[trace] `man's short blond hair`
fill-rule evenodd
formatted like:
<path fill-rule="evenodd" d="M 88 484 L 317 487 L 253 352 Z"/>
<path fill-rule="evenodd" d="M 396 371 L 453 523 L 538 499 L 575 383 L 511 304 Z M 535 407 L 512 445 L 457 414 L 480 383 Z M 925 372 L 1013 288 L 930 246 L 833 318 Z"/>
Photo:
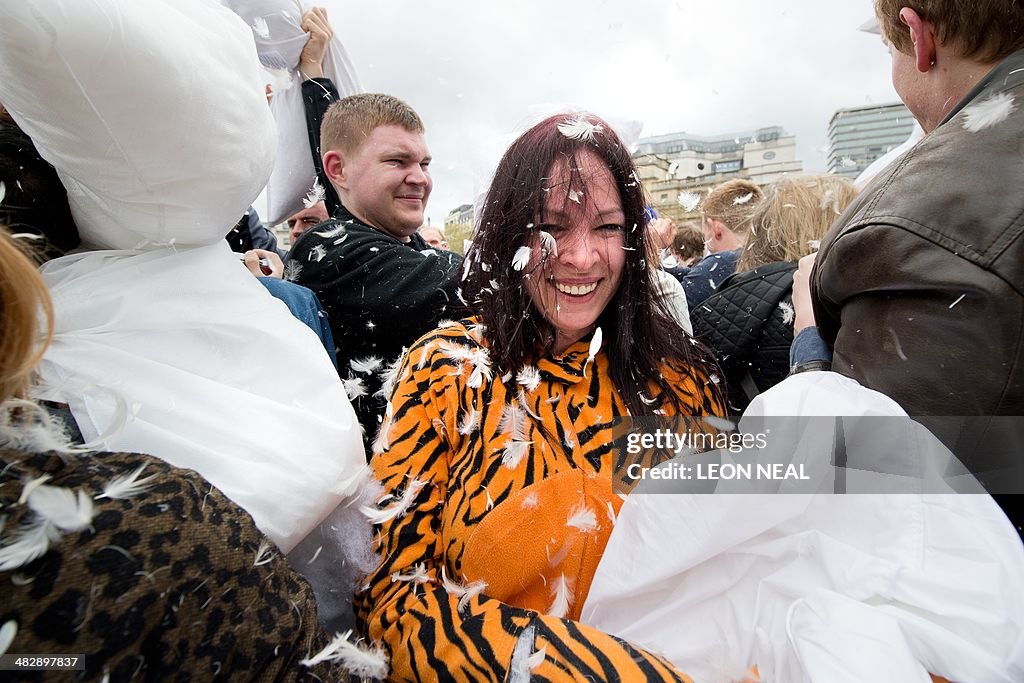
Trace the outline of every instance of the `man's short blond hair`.
<path fill-rule="evenodd" d="M 732 231 L 739 235 L 746 234 L 749 229 L 751 217 L 764 197 L 762 190 L 757 184 L 745 179 L 734 179 L 725 182 L 713 189 L 702 203 L 702 212 L 705 219 L 714 219 L 722 222 Z"/>
<path fill-rule="evenodd" d="M 394 125 L 399 126 L 411 132 L 421 132 L 425 130 L 422 121 L 415 111 L 406 103 L 390 95 L 374 93 L 350 95 L 329 106 L 321 126 L 321 151 L 335 150 L 344 153 L 351 153 L 358 149 L 371 131 L 382 125 Z"/>
<path fill-rule="evenodd" d="M 900 20 L 899 13 L 904 7 L 910 8 L 934 25 L 937 38 L 945 45 L 954 45 L 959 56 L 987 63 L 997 62 L 1024 47 L 1024 3 L 1018 0 L 921 0 L 875 0 L 875 10 L 883 36 L 899 51 L 908 55 L 914 53 L 909 28 Z"/>

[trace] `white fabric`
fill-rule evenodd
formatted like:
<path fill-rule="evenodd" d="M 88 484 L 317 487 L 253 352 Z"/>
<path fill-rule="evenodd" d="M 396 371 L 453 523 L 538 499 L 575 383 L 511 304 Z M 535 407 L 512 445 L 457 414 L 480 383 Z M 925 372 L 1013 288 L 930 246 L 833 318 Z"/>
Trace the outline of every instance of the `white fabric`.
<path fill-rule="evenodd" d="M 36 0 L 5 3 L 0 28 L 0 99 L 37 146 L 42 156 L 57 168 L 68 193 L 71 208 L 85 247 L 130 250 L 152 242 L 182 246 L 209 244 L 221 240 L 259 192 L 273 165 L 274 135 L 250 30 L 226 9 L 209 0 Z"/>
<path fill-rule="evenodd" d="M 683 330 L 692 335 L 693 333 L 685 291 L 680 282 L 673 276 L 660 268 L 651 268 L 655 297 L 664 298 L 666 307 Z"/>
<path fill-rule="evenodd" d="M 270 224 L 279 224 L 303 208 L 303 200 L 314 185 L 315 175 L 308 137 L 304 105 L 299 84 L 304 77 L 297 70 L 300 54 L 309 37 L 301 28 L 302 15 L 315 5 L 325 7 L 329 18 L 342 16 L 340 11 L 333 11 L 330 0 L 311 2 L 296 0 L 222 0 L 225 5 L 233 10 L 248 24 L 255 25 L 260 18 L 266 25 L 266 35 L 254 34 L 260 59 L 266 67 L 288 71 L 292 77 L 292 87 L 275 90 L 271 108 L 279 130 L 277 160 L 266 189 L 267 214 L 264 218 Z M 331 79 L 342 98 L 362 91 L 354 65 L 338 36 L 337 27 L 332 24 L 335 34 L 328 46 L 323 67 L 324 77 Z"/>
<path fill-rule="evenodd" d="M 34 0 L 30 3 L 6 3 L 0 27 L 0 98 L 67 183 L 76 219 L 88 243 L 125 247 L 143 243 L 150 251 L 110 250 L 66 256 L 42 268 L 54 299 L 56 336 L 41 365 L 41 397 L 68 402 L 84 436 L 101 449 L 148 452 L 173 464 L 197 470 L 253 516 L 258 527 L 287 552 L 359 485 L 366 473 L 360 430 L 340 381 L 319 340 L 243 268 L 223 238 L 261 188 L 273 161 L 274 131 L 258 75 L 260 70 L 249 28 L 232 13 L 212 0 Z"/>
<path fill-rule="evenodd" d="M 632 495 L 623 506 L 581 615 L 586 623 L 663 654 L 698 683 L 739 680 L 755 664 L 763 680 L 795 682 L 929 681 L 928 671 L 956 681 L 1024 681 L 1024 550 L 1015 531 L 989 496 L 942 494 L 785 495 Z M 790 378 L 755 399 L 746 415 L 905 415 L 892 400 L 833 373 L 805 373 Z M 879 446 L 871 434 L 846 432 L 848 453 Z M 911 430 L 900 447 L 926 436 Z"/>
<path fill-rule="evenodd" d="M 253 516 L 258 527 L 287 552 L 360 483 L 365 461 L 356 417 L 319 339 L 264 289 L 222 241 L 216 245 L 177 252 L 167 249 L 135 253 L 119 251 L 95 252 L 67 256 L 45 264 L 42 271 L 55 303 L 56 335 L 41 365 L 42 397 L 68 402 L 85 438 L 106 450 L 147 452 L 180 467 L 195 469 Z"/>
<path fill-rule="evenodd" d="M 863 190 L 875 177 L 883 171 L 924 137 L 925 133 L 920 124 L 915 120 L 911 133 L 905 141 L 874 161 L 861 172 L 854 181 L 854 186 L 857 191 Z"/>

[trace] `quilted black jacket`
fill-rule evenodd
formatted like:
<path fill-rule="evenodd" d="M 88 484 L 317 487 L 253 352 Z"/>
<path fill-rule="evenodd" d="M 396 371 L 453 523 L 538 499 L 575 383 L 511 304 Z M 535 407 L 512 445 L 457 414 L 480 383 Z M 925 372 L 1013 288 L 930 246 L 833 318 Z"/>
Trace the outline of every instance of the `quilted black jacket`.
<path fill-rule="evenodd" d="M 745 409 L 754 395 L 773 386 L 785 378 L 789 370 L 789 349 L 792 343 L 792 284 L 796 263 L 779 262 L 764 265 L 751 271 L 735 274 L 723 282 L 716 293 L 694 308 L 691 313 L 694 335 L 713 349 L 725 375 L 730 409 L 738 414 Z"/>

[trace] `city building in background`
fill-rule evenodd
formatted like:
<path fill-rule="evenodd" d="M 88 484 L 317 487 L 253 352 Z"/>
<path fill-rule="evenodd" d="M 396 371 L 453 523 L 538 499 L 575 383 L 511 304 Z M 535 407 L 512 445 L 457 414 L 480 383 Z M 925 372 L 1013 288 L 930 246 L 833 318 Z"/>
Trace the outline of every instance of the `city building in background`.
<path fill-rule="evenodd" d="M 746 178 L 760 185 L 773 182 L 786 173 L 802 172 L 803 164 L 796 157 L 796 140 L 779 125 L 750 131 L 712 136 L 696 136 L 683 132 L 641 138 L 634 154 L 634 162 L 652 208 L 660 216 L 670 218 L 678 224 L 684 220 L 700 220 L 699 203 L 711 188 L 732 178 Z"/>
<path fill-rule="evenodd" d="M 471 239 L 473 228 L 473 204 L 463 204 L 450 211 L 445 219 L 444 226 L 444 231 L 450 250 L 464 255 L 466 246 Z"/>
<path fill-rule="evenodd" d="M 901 102 L 883 105 L 874 105 L 840 109 L 833 116 L 829 124 L 829 172 L 855 178 L 874 161 L 900 145 L 909 137 L 914 125 L 914 117 Z"/>

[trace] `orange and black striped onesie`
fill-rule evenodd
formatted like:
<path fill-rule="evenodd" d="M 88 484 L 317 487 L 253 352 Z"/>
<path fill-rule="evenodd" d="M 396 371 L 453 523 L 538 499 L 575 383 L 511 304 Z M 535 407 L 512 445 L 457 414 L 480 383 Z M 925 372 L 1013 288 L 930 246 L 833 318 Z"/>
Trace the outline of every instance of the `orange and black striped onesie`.
<path fill-rule="evenodd" d="M 384 560 L 355 602 L 366 636 L 387 646 L 393 680 L 503 681 L 518 673 L 533 681 L 688 680 L 662 658 L 576 622 L 622 500 L 612 493 L 612 419 L 626 414 L 626 407 L 611 382 L 604 352 L 588 363 L 588 339 L 576 343 L 557 358 L 545 358 L 514 376 L 496 376 L 478 327 L 469 322 L 449 324 L 423 337 L 408 351 L 397 374 L 387 416 L 371 463 L 387 494 L 372 514 L 378 518 L 377 550 Z M 693 415 L 721 414 L 722 405 L 704 378 L 675 372 L 673 383 Z"/>

